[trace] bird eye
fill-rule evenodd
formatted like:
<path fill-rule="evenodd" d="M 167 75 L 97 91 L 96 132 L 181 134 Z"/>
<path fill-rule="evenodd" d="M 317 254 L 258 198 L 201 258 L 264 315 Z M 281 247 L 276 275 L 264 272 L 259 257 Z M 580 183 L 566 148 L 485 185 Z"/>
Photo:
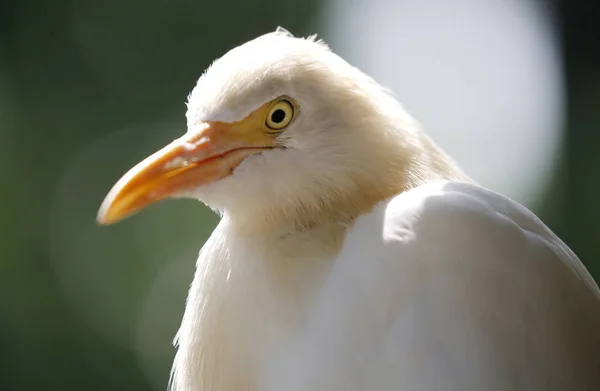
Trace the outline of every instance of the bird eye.
<path fill-rule="evenodd" d="M 266 119 L 266 125 L 270 128 L 274 130 L 280 130 L 288 126 L 293 118 L 294 114 L 294 107 L 289 101 L 285 100 L 281 100 L 274 105 L 270 110 Z"/>

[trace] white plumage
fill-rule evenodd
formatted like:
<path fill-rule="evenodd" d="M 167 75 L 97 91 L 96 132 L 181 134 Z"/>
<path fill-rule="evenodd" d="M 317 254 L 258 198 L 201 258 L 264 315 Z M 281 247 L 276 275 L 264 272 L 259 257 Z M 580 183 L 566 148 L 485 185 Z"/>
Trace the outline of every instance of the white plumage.
<path fill-rule="evenodd" d="M 525 207 L 475 184 L 434 144 L 388 92 L 314 39 L 296 39 L 281 28 L 230 51 L 208 69 L 188 99 L 188 133 L 127 172 L 110 192 L 98 215 L 101 222 L 110 223 L 168 196 L 198 198 L 224 216 L 201 252 L 178 338 L 179 345 L 172 374 L 174 391 L 258 391 L 409 390 L 413 391 L 600 390 L 600 291 L 576 255 Z"/>

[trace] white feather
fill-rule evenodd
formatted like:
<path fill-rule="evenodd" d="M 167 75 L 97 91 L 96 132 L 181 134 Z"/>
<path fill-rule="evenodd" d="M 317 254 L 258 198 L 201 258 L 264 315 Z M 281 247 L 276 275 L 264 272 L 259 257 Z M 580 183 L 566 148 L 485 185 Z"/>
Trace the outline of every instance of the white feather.
<path fill-rule="evenodd" d="M 369 214 L 359 218 L 351 231 L 326 280 L 319 288 L 313 306 L 306 313 L 301 327 L 278 351 L 263 368 L 260 389 L 265 391 L 398 390 L 490 391 L 517 390 L 596 390 L 600 384 L 600 295 L 596 285 L 573 253 L 529 211 L 510 200 L 471 184 L 441 182 L 421 186 L 384 202 Z"/>
<path fill-rule="evenodd" d="M 188 193 L 223 214 L 223 219 L 201 251 L 178 338 L 178 349 L 172 373 L 172 388 L 176 391 L 259 390 L 263 391 L 404 390 L 593 390 L 600 382 L 600 296 L 598 288 L 576 256 L 527 209 L 505 198 L 477 186 L 432 142 L 390 93 L 314 39 L 299 39 L 280 29 L 229 51 L 207 70 L 188 99 L 188 124 L 191 129 L 202 120 L 238 121 L 271 99 L 281 95 L 293 96 L 300 108 L 300 115 L 278 140 L 286 147 L 249 157 L 227 178 Z"/>

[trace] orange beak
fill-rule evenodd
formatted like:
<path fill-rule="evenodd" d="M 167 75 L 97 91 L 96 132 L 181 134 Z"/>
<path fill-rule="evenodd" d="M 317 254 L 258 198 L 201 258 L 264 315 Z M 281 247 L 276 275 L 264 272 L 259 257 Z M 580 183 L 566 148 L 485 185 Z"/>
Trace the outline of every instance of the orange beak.
<path fill-rule="evenodd" d="M 229 175 L 247 156 L 259 153 L 277 146 L 272 137 L 258 126 L 255 116 L 251 115 L 240 121 L 231 123 L 217 122 L 203 122 L 195 126 L 185 135 L 150 156 L 135 166 L 116 183 L 103 202 L 96 219 L 99 223 L 105 225 L 114 223 L 134 213 L 151 204 L 163 199 L 194 188 L 214 182 Z"/>

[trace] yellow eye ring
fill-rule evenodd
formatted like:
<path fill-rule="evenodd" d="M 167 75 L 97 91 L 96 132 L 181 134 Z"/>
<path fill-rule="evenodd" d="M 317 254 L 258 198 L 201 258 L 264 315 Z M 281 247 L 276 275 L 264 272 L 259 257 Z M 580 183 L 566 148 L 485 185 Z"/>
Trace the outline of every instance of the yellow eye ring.
<path fill-rule="evenodd" d="M 286 127 L 290 124 L 294 116 L 294 106 L 287 100 L 281 100 L 274 104 L 271 108 L 268 113 L 266 120 L 266 124 L 270 129 L 277 130 L 281 130 Z"/>

